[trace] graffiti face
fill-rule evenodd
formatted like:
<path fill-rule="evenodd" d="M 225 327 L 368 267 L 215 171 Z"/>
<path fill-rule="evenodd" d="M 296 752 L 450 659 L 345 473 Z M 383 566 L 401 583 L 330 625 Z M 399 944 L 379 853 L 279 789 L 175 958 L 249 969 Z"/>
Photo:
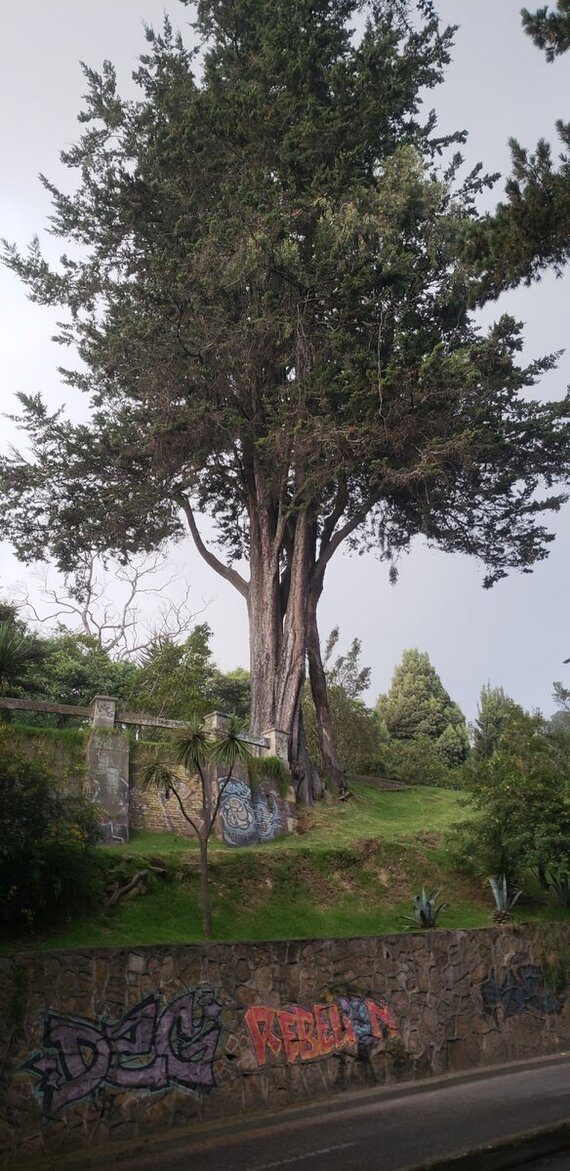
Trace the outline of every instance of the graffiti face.
<path fill-rule="evenodd" d="M 38 1087 L 45 1111 L 58 1111 L 95 1092 L 104 1085 L 139 1090 L 162 1090 L 174 1084 L 189 1090 L 210 1089 L 214 1086 L 213 1064 L 221 1032 L 219 1019 L 222 1008 L 211 989 L 187 991 L 173 1001 L 160 1014 L 157 995 L 151 994 L 133 1008 L 117 1023 L 91 1021 L 48 1012 L 44 1022 L 43 1049 L 23 1065 L 41 1079 Z"/>
<path fill-rule="evenodd" d="M 259 794 L 253 798 L 249 785 L 242 781 L 231 778 L 228 782 L 221 778 L 219 783 L 223 788 L 220 800 L 220 818 L 222 823 L 223 839 L 228 845 L 245 846 L 271 840 L 285 829 L 281 805 L 276 797 Z"/>
<path fill-rule="evenodd" d="M 397 1034 L 397 1025 L 385 1003 L 366 999 L 341 997 L 329 1004 L 315 1004 L 311 1010 L 296 1006 L 279 1010 L 263 1006 L 251 1006 L 244 1014 L 259 1067 L 266 1065 L 270 1054 L 275 1058 L 284 1057 L 287 1063 L 304 1062 L 348 1051 L 358 1054 Z"/>
<path fill-rule="evenodd" d="M 505 1019 L 532 1010 L 549 1015 L 561 1012 L 565 1002 L 565 994 L 553 994 L 546 986 L 543 970 L 535 964 L 523 964 L 516 968 L 509 968 L 500 984 L 497 979 L 495 972 L 491 971 L 490 975 L 480 986 L 484 1010 L 488 1015 L 495 1014 L 498 1007 L 502 1007 Z"/>

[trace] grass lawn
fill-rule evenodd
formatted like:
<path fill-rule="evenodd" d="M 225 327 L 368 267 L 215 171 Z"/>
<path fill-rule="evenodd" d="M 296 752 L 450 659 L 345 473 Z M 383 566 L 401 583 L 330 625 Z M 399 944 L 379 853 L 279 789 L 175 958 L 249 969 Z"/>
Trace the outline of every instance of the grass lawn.
<path fill-rule="evenodd" d="M 441 889 L 440 898 L 450 905 L 439 921 L 444 928 L 490 926 L 493 903 L 489 886 L 451 870 L 442 841 L 444 833 L 454 823 L 469 816 L 461 793 L 441 789 L 421 788 L 390 792 L 355 783 L 353 798 L 345 803 L 320 805 L 302 812 L 299 832 L 263 846 L 232 849 L 213 839 L 210 851 L 210 879 L 214 940 L 264 940 L 284 938 L 355 936 L 396 932 L 414 928 L 406 919 L 412 914 L 412 898 L 425 886 L 427 890 Z M 151 875 L 146 893 L 122 900 L 113 912 L 69 923 L 41 938 L 27 939 L 25 946 L 34 950 L 195 942 L 202 939 L 198 900 L 197 850 L 194 840 L 161 834 L 134 833 L 128 845 L 105 848 L 105 855 L 138 870 L 150 862 L 165 866 L 166 878 Z M 529 888 L 532 897 L 516 909 L 515 919 L 562 919 L 567 913 L 544 903 L 537 891 Z M 1 950 L 15 951 L 15 943 Z"/>

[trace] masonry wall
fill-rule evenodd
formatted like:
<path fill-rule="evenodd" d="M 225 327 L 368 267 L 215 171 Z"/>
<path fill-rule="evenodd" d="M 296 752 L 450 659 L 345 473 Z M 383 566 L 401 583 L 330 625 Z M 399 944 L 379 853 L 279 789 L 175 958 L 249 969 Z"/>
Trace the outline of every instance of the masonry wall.
<path fill-rule="evenodd" d="M 350 1088 L 411 1079 L 559 1050 L 570 1043 L 570 1008 L 566 990 L 570 931 L 569 927 L 446 931 L 357 939 L 57 952 L 0 959 L 0 1021 L 1 1055 L 0 1166 L 41 1166 L 41 1155 L 111 1141 L 132 1139 L 192 1122 L 330 1096 Z"/>

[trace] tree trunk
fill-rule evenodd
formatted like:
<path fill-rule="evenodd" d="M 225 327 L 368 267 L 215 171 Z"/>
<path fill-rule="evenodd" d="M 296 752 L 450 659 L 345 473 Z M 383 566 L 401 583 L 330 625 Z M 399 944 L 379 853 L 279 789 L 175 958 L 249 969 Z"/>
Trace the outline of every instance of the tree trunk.
<path fill-rule="evenodd" d="M 209 892 L 208 851 L 208 841 L 205 835 L 205 827 L 203 826 L 200 834 L 199 841 L 200 873 L 200 903 L 203 934 L 207 940 L 211 934 L 211 916 Z"/>
<path fill-rule="evenodd" d="M 336 750 L 328 694 L 326 677 L 322 660 L 317 622 L 317 605 L 322 587 L 320 592 L 314 586 L 309 593 L 307 612 L 307 646 L 311 691 L 315 709 L 316 721 L 324 773 L 334 792 L 339 792 L 344 789 L 343 772 Z"/>
<path fill-rule="evenodd" d="M 279 574 L 279 551 L 273 548 L 264 551 L 262 540 L 257 546 L 252 542 L 250 562 L 251 572 L 248 595 L 248 610 L 250 634 L 250 661 L 252 690 L 251 729 L 259 735 L 272 726 L 284 731 L 290 735 L 290 763 L 294 768 L 304 740 L 299 723 L 299 717 L 303 685 L 305 679 L 308 583 L 312 557 L 310 517 L 301 511 L 295 519 L 285 604 Z"/>

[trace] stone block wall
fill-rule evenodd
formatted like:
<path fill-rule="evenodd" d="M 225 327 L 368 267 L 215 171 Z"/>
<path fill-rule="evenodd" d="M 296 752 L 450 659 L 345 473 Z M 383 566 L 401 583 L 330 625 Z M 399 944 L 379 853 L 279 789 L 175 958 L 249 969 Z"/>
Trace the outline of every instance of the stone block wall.
<path fill-rule="evenodd" d="M 205 945 L 29 954 L 0 959 L 0 1017 L 1 1059 L 0 1166 L 40 1166 L 42 1155 L 153 1134 L 201 1119 L 222 1117 L 330 1096 L 351 1088 L 411 1079 L 552 1052 L 570 1045 L 570 1005 L 566 987 L 570 950 L 570 929 L 557 926 L 442 932 L 353 939 Z"/>

